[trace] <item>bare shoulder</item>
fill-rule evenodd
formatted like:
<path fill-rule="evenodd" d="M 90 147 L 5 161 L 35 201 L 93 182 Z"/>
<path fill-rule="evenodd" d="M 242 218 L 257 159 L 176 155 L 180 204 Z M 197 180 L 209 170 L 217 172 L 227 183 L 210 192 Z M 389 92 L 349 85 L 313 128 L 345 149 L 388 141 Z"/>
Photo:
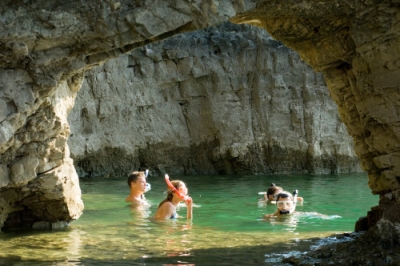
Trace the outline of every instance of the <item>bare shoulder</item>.
<path fill-rule="evenodd" d="M 131 195 L 129 195 L 125 198 L 125 202 L 132 202 L 132 198 Z"/>
<path fill-rule="evenodd" d="M 161 210 L 161 208 L 164 209 L 174 209 L 174 206 L 171 202 L 167 201 L 163 203 L 160 207 Z"/>
<path fill-rule="evenodd" d="M 157 219 L 169 219 L 172 215 L 174 213 L 175 209 L 174 205 L 170 202 L 164 202 L 157 210 L 155 215 L 154 218 Z"/>
<path fill-rule="evenodd" d="M 125 202 L 127 202 L 136 205 L 134 204 L 139 205 L 141 204 L 145 201 L 141 200 L 138 200 L 133 197 L 129 196 L 127 196 L 125 200 Z"/>

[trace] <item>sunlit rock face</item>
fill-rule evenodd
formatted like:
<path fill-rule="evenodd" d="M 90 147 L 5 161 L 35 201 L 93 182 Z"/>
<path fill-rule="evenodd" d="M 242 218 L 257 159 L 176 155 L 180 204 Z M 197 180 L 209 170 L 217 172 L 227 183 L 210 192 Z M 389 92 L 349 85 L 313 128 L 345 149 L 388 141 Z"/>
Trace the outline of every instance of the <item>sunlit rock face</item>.
<path fill-rule="evenodd" d="M 359 161 L 353 150 L 353 142 L 339 118 L 336 104 L 330 97 L 321 73 L 317 74 L 299 58 L 297 54 L 271 38 L 264 30 L 255 27 L 226 23 L 220 26 L 181 35 L 137 49 L 88 72 L 73 109 L 68 118 L 71 128 L 71 135 L 68 142 L 79 176 L 91 176 L 113 174 L 125 175 L 134 169 L 147 168 L 154 174 L 172 173 L 183 174 L 216 174 L 324 173 L 351 172 L 360 171 Z"/>
<path fill-rule="evenodd" d="M 360 158 L 363 168 L 368 172 L 369 180 L 368 184 L 373 193 L 381 195 L 378 209 L 374 209 L 369 225 L 374 228 L 369 231 L 372 241 L 383 243 L 387 246 L 399 244 L 400 230 L 400 206 L 399 202 L 400 172 L 399 140 L 400 136 L 399 118 L 400 102 L 399 86 L 400 82 L 399 48 L 400 44 L 399 1 L 322 1 L 314 2 L 302 1 L 290 4 L 279 1 L 269 1 L 258 4 L 257 9 L 242 14 L 234 18 L 233 22 L 256 24 L 267 29 L 270 34 L 298 52 L 302 58 L 315 69 L 323 72 L 331 95 L 338 105 L 341 118 L 355 142 L 355 151 Z"/>
<path fill-rule="evenodd" d="M 240 1 L 236 4 L 229 1 L 166 1 L 133 1 L 129 0 L 113 1 L 66 1 L 62 0 L 14 1 L 5 0 L 0 2 L 0 180 L 0 228 L 9 229 L 16 227 L 40 228 L 59 227 L 79 217 L 83 209 L 78 177 L 71 159 L 67 142 L 70 132 L 67 115 L 72 108 L 77 92 L 81 87 L 84 71 L 143 45 L 186 31 L 204 28 L 226 20 L 239 12 L 256 6 L 250 1 Z"/>

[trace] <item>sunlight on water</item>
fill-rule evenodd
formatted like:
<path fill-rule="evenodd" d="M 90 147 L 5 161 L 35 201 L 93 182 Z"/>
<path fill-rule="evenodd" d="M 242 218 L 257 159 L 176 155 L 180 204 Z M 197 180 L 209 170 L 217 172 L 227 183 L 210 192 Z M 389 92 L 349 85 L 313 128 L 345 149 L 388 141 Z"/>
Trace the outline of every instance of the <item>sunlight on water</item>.
<path fill-rule="evenodd" d="M 187 185 L 194 202 L 194 219 L 190 222 L 183 218 L 161 222 L 157 222 L 151 219 L 155 212 L 158 204 L 165 196 L 166 186 L 162 177 L 148 177 L 153 189 L 145 195 L 152 206 L 139 208 L 132 208 L 124 202 L 128 189 L 125 178 L 90 180 L 80 180 L 85 208 L 83 216 L 64 230 L 0 234 L 0 261 L 8 265 L 98 265 L 99 263 L 119 265 L 159 265 L 163 264 L 222 265 L 245 264 L 250 265 L 271 264 L 278 265 L 282 258 L 301 254 L 321 244 L 317 238 L 331 236 L 336 233 L 351 232 L 354 228 L 354 223 L 360 216 L 364 216 L 371 207 L 378 204 L 377 196 L 372 195 L 367 185 L 367 178 L 365 174 L 354 174 L 350 175 L 308 176 L 252 176 L 234 177 L 224 176 L 170 177 L 183 180 Z M 297 206 L 296 213 L 288 217 L 266 221 L 260 218 L 265 214 L 275 212 L 275 205 L 258 204 L 258 191 L 265 191 L 272 181 L 288 191 L 299 189 L 299 195 L 305 199 L 304 205 Z M 324 239 L 325 243 L 337 241 L 335 237 Z M 180 214 L 184 215 L 186 207 L 180 206 Z"/>

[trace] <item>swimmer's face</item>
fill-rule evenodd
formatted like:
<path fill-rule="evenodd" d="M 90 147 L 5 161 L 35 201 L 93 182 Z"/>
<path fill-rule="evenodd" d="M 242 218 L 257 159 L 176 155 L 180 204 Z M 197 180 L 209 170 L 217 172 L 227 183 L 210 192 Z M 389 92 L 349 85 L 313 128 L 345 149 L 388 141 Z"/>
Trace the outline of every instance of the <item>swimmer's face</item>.
<path fill-rule="evenodd" d="M 178 188 L 178 190 L 182 195 L 186 195 L 188 194 L 188 190 L 185 184 L 183 183 L 181 183 Z"/>
<path fill-rule="evenodd" d="M 278 195 L 278 194 L 282 192 L 282 190 L 277 189 L 274 194 L 269 194 L 268 196 L 268 200 L 273 201 L 275 201 Z"/>
<path fill-rule="evenodd" d="M 268 200 L 273 201 L 277 200 L 276 199 L 276 198 L 280 192 L 277 193 L 272 195 L 268 195 Z"/>
<path fill-rule="evenodd" d="M 279 197 L 279 198 L 276 203 L 278 211 L 286 210 L 284 211 L 290 211 L 293 206 L 294 203 L 290 197 L 282 198 L 284 197 Z"/>
<path fill-rule="evenodd" d="M 146 180 L 145 176 L 139 176 L 134 183 L 133 181 L 132 184 L 136 189 L 138 189 L 140 191 L 144 192 L 146 188 Z"/>

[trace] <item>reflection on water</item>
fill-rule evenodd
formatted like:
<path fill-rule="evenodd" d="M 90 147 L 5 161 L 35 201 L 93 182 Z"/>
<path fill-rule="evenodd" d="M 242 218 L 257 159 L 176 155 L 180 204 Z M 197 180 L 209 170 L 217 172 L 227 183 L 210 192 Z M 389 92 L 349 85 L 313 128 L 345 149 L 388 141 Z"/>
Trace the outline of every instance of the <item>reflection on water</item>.
<path fill-rule="evenodd" d="M 269 265 L 278 265 L 282 258 L 301 254 L 326 242 L 343 241 L 332 237 L 322 242 L 316 238 L 352 230 L 355 221 L 377 203 L 377 198 L 370 193 L 365 176 L 361 175 L 344 176 L 262 177 L 244 177 L 237 179 L 226 177 L 180 177 L 188 186 L 195 205 L 193 222 L 182 218 L 176 220 L 156 221 L 152 219 L 159 203 L 164 197 L 165 184 L 162 178 L 151 180 L 152 190 L 147 193 L 149 205 L 143 206 L 127 205 L 124 200 L 128 192 L 124 178 L 101 180 L 82 180 L 81 184 L 85 206 L 85 211 L 81 218 L 65 230 L 0 234 L 0 265 L 100 265 L 130 265 L 134 264 L 147 265 Z M 305 200 L 305 204 L 297 206 L 295 214 L 266 221 L 260 218 L 267 213 L 273 213 L 276 207 L 272 205 L 261 205 L 257 203 L 259 195 L 257 193 L 269 185 L 271 181 L 281 186 L 298 189 Z M 354 186 L 356 182 L 365 190 L 355 192 L 342 188 Z M 185 213 L 186 209 L 183 204 L 178 212 Z M 348 198 L 352 198 L 352 205 L 345 203 Z"/>

